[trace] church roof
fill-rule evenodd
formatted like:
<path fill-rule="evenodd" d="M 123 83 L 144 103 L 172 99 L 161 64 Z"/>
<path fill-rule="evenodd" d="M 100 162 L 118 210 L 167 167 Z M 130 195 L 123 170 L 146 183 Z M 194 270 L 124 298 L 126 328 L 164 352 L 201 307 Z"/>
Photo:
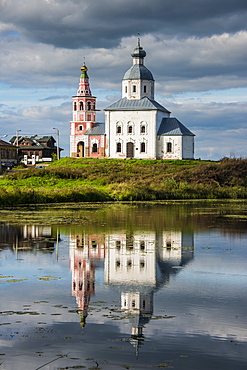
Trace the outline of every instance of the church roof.
<path fill-rule="evenodd" d="M 142 64 L 135 64 L 126 72 L 123 78 L 123 80 L 134 80 L 138 79 L 147 80 L 154 80 L 152 73 Z"/>
<path fill-rule="evenodd" d="M 160 125 L 157 135 L 177 135 L 196 136 L 188 129 L 176 118 L 170 117 L 172 118 L 163 118 Z"/>
<path fill-rule="evenodd" d="M 92 127 L 89 129 L 85 131 L 84 135 L 104 135 L 105 133 L 105 124 L 103 123 L 98 123 L 96 124 Z"/>
<path fill-rule="evenodd" d="M 154 100 L 149 99 L 148 97 L 144 97 L 141 99 L 127 99 L 126 97 L 119 100 L 111 105 L 104 110 L 107 111 L 116 111 L 120 111 L 143 110 L 159 110 L 168 113 L 170 113 L 167 109 Z"/>

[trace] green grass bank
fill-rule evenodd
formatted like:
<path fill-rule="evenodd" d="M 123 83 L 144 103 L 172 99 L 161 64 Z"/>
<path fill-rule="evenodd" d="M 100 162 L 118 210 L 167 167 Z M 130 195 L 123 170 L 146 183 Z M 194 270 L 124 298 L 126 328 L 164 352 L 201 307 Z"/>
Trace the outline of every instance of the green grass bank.
<path fill-rule="evenodd" d="M 21 204 L 83 202 L 130 201 L 147 201 L 189 199 L 247 199 L 247 159 L 223 159 L 217 162 L 193 160 L 136 160 L 94 159 L 84 158 L 80 159 L 67 157 L 55 162 L 44 169 L 27 168 L 13 173 L 6 174 L 0 178 L 0 205 L 11 206 Z"/>

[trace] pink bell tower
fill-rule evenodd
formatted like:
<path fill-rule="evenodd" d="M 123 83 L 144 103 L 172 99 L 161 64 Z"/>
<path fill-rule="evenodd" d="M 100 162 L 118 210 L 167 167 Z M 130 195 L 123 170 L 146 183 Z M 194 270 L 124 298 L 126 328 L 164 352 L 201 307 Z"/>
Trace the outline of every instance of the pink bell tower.
<path fill-rule="evenodd" d="M 77 95 L 72 97 L 73 107 L 73 121 L 70 122 L 70 157 L 89 157 L 89 149 L 88 136 L 84 135 L 85 131 L 91 128 L 95 125 L 96 121 L 96 97 L 92 96 L 90 88 L 89 79 L 87 72 L 87 68 L 85 62 L 81 68 L 81 73 Z"/>

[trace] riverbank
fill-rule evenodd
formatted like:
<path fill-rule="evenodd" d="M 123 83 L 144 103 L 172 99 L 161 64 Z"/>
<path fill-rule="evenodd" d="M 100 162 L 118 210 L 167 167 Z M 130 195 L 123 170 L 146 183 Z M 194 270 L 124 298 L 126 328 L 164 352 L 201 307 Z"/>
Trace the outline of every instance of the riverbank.
<path fill-rule="evenodd" d="M 0 204 L 11 206 L 21 204 L 57 203 L 76 202 L 138 201 L 150 201 L 178 199 L 247 199 L 247 159 L 223 159 L 217 162 L 194 160 L 163 161 L 159 160 L 127 160 L 75 158 L 63 158 L 42 169 L 32 168 L 4 175 L 0 180 Z"/>

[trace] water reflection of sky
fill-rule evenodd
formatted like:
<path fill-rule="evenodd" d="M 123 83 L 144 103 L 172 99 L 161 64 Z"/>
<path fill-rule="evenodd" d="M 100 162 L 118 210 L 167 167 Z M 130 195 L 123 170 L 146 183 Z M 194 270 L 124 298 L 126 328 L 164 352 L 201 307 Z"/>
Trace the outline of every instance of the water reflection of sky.
<path fill-rule="evenodd" d="M 228 235 L 216 229 L 200 232 L 177 230 L 135 230 L 134 224 L 131 233 L 119 228 L 105 233 L 83 229 L 72 233 L 69 228 L 61 232 L 56 228 L 45 229 L 33 227 L 31 231 L 18 226 L 9 233 L 1 225 L 0 280 L 1 295 L 0 310 L 1 335 L 0 340 L 1 350 L 0 361 L 2 369 L 36 369 L 54 359 L 45 369 L 67 368 L 80 365 L 89 368 L 98 364 L 103 369 L 117 369 L 127 365 L 142 369 L 154 366 L 188 369 L 244 369 L 246 362 L 246 308 L 247 304 L 246 289 L 247 234 Z M 10 355 L 13 348 L 15 355 Z"/>

